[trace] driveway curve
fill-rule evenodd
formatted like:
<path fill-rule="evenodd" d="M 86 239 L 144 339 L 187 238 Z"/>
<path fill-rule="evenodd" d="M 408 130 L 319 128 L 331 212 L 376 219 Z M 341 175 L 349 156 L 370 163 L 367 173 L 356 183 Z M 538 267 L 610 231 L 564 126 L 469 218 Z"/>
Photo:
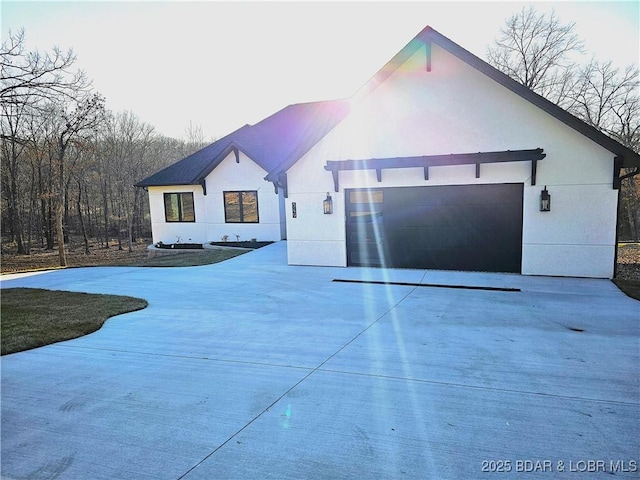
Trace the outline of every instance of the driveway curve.
<path fill-rule="evenodd" d="M 148 300 L 149 308 L 110 319 L 98 333 L 1 358 L 1 476 L 7 479 L 162 479 L 490 478 L 494 475 L 519 478 L 638 478 L 640 443 L 640 303 L 625 296 L 608 280 L 557 278 L 459 272 L 286 266 L 286 242 L 280 242 L 219 264 L 185 268 L 96 267 L 59 270 L 35 275 L 2 277 L 1 288 L 30 287 L 137 296 Z"/>

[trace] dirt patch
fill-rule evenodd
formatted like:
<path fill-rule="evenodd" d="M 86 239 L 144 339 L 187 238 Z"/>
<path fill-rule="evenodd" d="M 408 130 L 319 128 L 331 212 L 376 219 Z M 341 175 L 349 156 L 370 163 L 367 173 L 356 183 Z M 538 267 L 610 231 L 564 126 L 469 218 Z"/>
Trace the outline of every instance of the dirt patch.
<path fill-rule="evenodd" d="M 617 267 L 617 278 L 628 280 L 633 280 L 640 281 L 640 243 L 630 243 L 628 244 L 622 244 L 618 246 Z"/>
<path fill-rule="evenodd" d="M 110 243 L 108 248 L 97 243 L 90 244 L 90 252 L 87 256 L 84 252 L 84 246 L 80 244 L 69 244 L 66 249 L 67 265 L 72 267 L 91 266 L 121 266 L 139 263 L 147 258 L 147 248 L 151 240 L 134 243 L 131 253 L 126 245 L 120 250 L 117 242 Z M 41 269 L 50 269 L 59 267 L 59 260 L 57 250 L 52 251 L 40 248 L 32 248 L 30 255 L 17 255 L 12 253 L 11 249 L 3 248 L 0 263 L 1 273 L 13 273 Z"/>

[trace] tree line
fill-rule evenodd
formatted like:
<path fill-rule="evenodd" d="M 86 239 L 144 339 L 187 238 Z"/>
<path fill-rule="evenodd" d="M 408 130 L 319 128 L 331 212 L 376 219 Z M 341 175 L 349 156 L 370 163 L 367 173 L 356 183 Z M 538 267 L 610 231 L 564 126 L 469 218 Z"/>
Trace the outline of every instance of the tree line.
<path fill-rule="evenodd" d="M 159 135 L 151 125 L 143 122 L 130 112 L 115 112 L 107 110 L 105 99 L 95 90 L 85 72 L 73 68 L 77 59 L 72 49 L 64 51 L 56 47 L 46 53 L 26 50 L 24 29 L 16 33 L 10 32 L 0 51 L 0 89 L 1 211 L 3 244 L 14 244 L 16 254 L 29 254 L 34 246 L 51 250 L 57 247 L 61 266 L 66 265 L 65 241 L 71 236 L 82 239 L 85 253 L 89 253 L 90 239 L 97 239 L 101 246 L 108 248 L 110 241 L 117 240 L 119 248 L 131 248 L 135 239 L 151 237 L 147 192 L 133 187 L 134 183 L 206 145 L 201 129 L 190 124 L 185 141 Z"/>
<path fill-rule="evenodd" d="M 563 23 L 553 9 L 548 13 L 540 13 L 530 6 L 513 15 L 506 21 L 494 43 L 487 50 L 488 62 L 530 89 L 558 105 L 570 113 L 636 152 L 640 152 L 640 117 L 639 70 L 637 65 L 630 65 L 623 68 L 617 67 L 610 61 L 600 61 L 594 57 L 582 62 L 585 52 L 584 43 L 575 32 L 575 23 Z M 622 186 L 620 194 L 619 233 L 621 239 L 639 241 L 640 237 L 640 176 L 627 169 L 623 174 Z M 620 42 L 634 41 L 621 38 Z"/>
<path fill-rule="evenodd" d="M 85 72 L 75 69 L 76 57 L 73 51 L 55 48 L 46 53 L 25 50 L 25 30 L 9 34 L 0 51 L 0 91 L 1 214 L 3 246 L 9 242 L 17 254 L 29 254 L 33 246 L 52 250 L 57 247 L 61 265 L 66 265 L 65 242 L 70 236 L 82 239 L 85 253 L 89 253 L 91 238 L 107 249 L 115 238 L 119 248 L 132 249 L 132 241 L 151 236 L 147 193 L 133 187 L 134 183 L 206 145 L 201 129 L 190 124 L 185 141 L 160 135 L 130 112 L 112 112 L 107 109 L 105 99 L 95 90 Z M 524 85 L 635 151 L 640 151 L 640 111 L 638 65 L 632 65 L 622 69 L 594 58 L 585 63 L 579 62 L 585 46 L 575 32 L 575 24 L 563 24 L 554 12 L 542 15 L 529 6 L 508 19 L 486 55 L 490 63 Z M 637 241 L 640 237 L 640 175 L 626 177 L 622 183 L 619 221 L 621 238 Z"/>

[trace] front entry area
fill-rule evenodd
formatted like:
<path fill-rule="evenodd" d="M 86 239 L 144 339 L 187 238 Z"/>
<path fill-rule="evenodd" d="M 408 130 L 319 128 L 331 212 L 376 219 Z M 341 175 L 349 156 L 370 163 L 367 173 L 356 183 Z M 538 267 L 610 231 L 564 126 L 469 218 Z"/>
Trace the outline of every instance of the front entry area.
<path fill-rule="evenodd" d="M 349 189 L 345 190 L 346 200 L 347 257 L 349 266 L 364 266 L 520 273 L 522 253 L 523 183 L 510 184 L 496 184 L 416 187 L 395 187 L 372 189 Z"/>

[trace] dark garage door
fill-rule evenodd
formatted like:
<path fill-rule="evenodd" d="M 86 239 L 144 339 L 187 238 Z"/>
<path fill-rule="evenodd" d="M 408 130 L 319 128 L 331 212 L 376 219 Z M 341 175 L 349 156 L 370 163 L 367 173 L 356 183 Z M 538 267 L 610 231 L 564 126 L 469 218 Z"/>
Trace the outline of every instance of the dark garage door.
<path fill-rule="evenodd" d="M 382 188 L 378 189 L 350 189 L 346 191 L 347 209 L 347 238 L 348 264 L 352 266 L 384 266 L 396 268 L 419 268 L 455 270 L 506 272 L 521 272 L 523 184 L 478 185 Z"/>

